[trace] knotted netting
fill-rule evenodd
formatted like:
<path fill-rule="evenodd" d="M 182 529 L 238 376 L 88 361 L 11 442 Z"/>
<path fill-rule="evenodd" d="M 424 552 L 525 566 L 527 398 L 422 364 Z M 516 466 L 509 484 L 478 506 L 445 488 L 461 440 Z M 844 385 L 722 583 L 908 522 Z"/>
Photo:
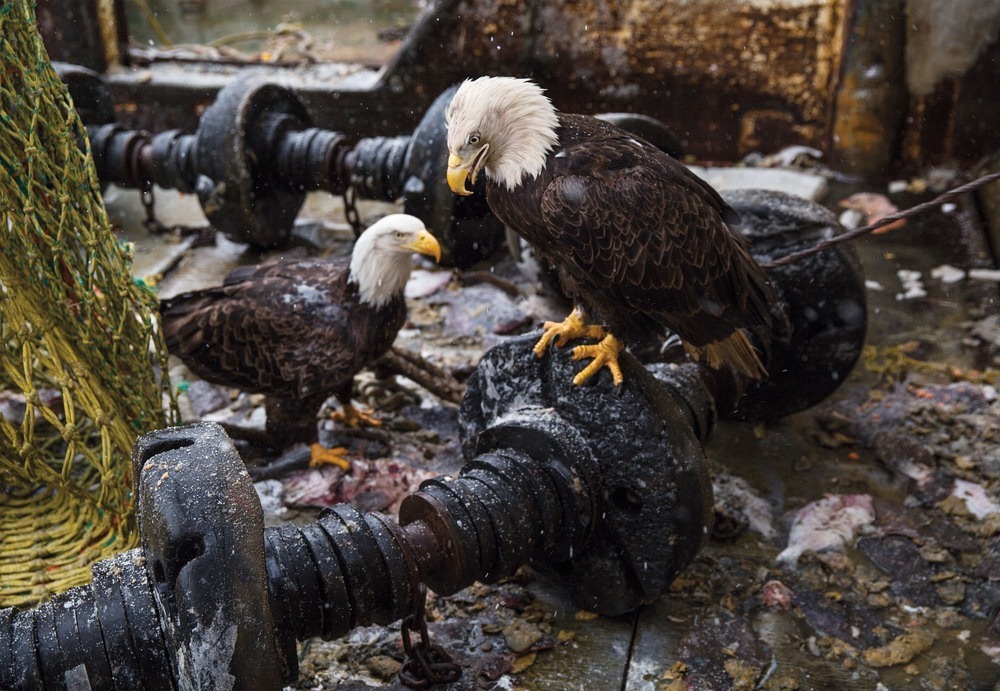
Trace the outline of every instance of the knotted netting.
<path fill-rule="evenodd" d="M 155 295 L 132 279 L 129 249 L 116 240 L 104 208 L 86 136 L 66 89 L 50 64 L 35 23 L 32 0 L 0 0 L 0 369 L 0 606 L 27 605 L 90 579 L 90 564 L 139 543 L 132 508 L 129 454 L 137 435 L 176 421 L 176 408 L 166 378 L 166 351 L 157 327 Z"/>

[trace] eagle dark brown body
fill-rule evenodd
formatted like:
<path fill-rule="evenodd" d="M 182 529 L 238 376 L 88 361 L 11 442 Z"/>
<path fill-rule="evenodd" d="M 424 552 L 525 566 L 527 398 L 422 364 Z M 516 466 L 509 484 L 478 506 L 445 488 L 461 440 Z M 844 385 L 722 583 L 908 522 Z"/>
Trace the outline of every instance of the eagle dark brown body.
<path fill-rule="evenodd" d="M 558 144 L 549 152 L 542 172 L 511 189 L 493 179 L 487 178 L 488 201 L 494 213 L 526 240 L 540 256 L 558 269 L 563 289 L 584 309 L 623 341 L 635 341 L 670 329 L 697 350 L 732 337 L 738 329 L 770 325 L 774 293 L 763 271 L 749 254 L 745 239 L 726 225 L 739 219 L 711 187 L 659 149 L 608 123 L 586 116 L 559 114 Z M 719 355 L 753 377 L 754 366 L 731 362 L 733 356 L 724 352 Z"/>
<path fill-rule="evenodd" d="M 279 260 L 255 266 L 241 267 L 230 273 L 220 287 L 178 295 L 160 303 L 168 351 L 180 358 L 195 374 L 209 382 L 267 395 L 267 431 L 286 442 L 315 440 L 317 411 L 328 397 L 335 394 L 343 405 L 349 404 L 355 374 L 387 352 L 407 317 L 402 293 L 378 309 L 360 302 L 357 285 L 348 281 L 348 261 L 300 260 Z"/>

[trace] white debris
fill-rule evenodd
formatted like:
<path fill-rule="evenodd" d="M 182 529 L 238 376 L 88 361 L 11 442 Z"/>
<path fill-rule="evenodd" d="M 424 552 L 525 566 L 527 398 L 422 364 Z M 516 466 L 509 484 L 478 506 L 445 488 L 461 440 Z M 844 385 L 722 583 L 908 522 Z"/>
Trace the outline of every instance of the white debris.
<path fill-rule="evenodd" d="M 941 212 L 947 214 L 951 214 L 957 209 L 957 205 L 954 203 L 948 202 L 941 205 Z"/>
<path fill-rule="evenodd" d="M 500 691 L 513 691 L 513 689 L 518 688 L 513 678 L 509 675 L 505 674 L 494 682 L 494 688 Z"/>
<path fill-rule="evenodd" d="M 938 279 L 945 284 L 950 284 L 958 282 L 965 278 L 966 272 L 949 264 L 944 264 L 931 269 L 931 277 Z"/>
<path fill-rule="evenodd" d="M 842 549 L 864 527 L 869 525 L 874 521 L 875 515 L 872 497 L 866 494 L 856 495 L 826 495 L 823 499 L 810 503 L 795 513 L 789 536 L 788 546 L 776 558 L 777 562 L 794 565 L 802 554 L 807 551 L 817 552 L 830 549 Z"/>
<path fill-rule="evenodd" d="M 870 290 L 880 291 L 884 290 L 884 286 L 879 282 L 875 280 L 871 279 L 865 279 L 865 287 Z"/>
<path fill-rule="evenodd" d="M 764 157 L 761 165 L 775 167 L 789 167 L 822 159 L 823 154 L 820 150 L 810 147 L 802 145 L 792 145 L 786 147 L 775 153 Z"/>
<path fill-rule="evenodd" d="M 821 201 L 827 194 L 829 185 L 826 179 L 819 175 L 781 168 L 707 167 L 692 166 L 690 170 L 703 179 L 718 191 L 749 188 L 773 190 L 788 193 L 814 201 Z"/>
<path fill-rule="evenodd" d="M 922 274 L 920 271 L 901 269 L 896 271 L 905 292 L 896 294 L 896 299 L 901 300 L 918 298 L 927 296 L 926 291 L 921 280 Z"/>
<path fill-rule="evenodd" d="M 895 180 L 888 183 L 887 190 L 889 194 L 897 194 L 905 192 L 908 188 L 909 184 L 907 180 Z"/>
<path fill-rule="evenodd" d="M 451 279 L 452 275 L 451 271 L 440 270 L 430 271 L 423 269 L 413 269 L 404 290 L 405 297 L 410 299 L 426 297 L 433 294 L 447 286 Z"/>
<path fill-rule="evenodd" d="M 924 464 L 909 459 L 901 461 L 896 468 L 901 473 L 915 482 L 919 486 L 924 487 L 934 477 L 933 469 Z"/>
<path fill-rule="evenodd" d="M 996 282 L 1000 282 L 1000 270 L 980 269 L 970 269 L 967 276 L 971 279 L 978 280 Z"/>
<path fill-rule="evenodd" d="M 1000 644 L 994 644 L 987 642 L 980 644 L 980 648 L 986 656 L 990 658 L 995 665 L 1000 665 Z"/>
<path fill-rule="evenodd" d="M 992 514 L 1000 513 L 1000 506 L 988 496 L 981 485 L 961 479 L 955 479 L 951 495 L 964 501 L 968 511 L 981 520 Z"/>
<path fill-rule="evenodd" d="M 865 217 L 861 211 L 856 209 L 847 209 L 841 213 L 838 220 L 845 229 L 852 230 L 860 226 Z"/>
<path fill-rule="evenodd" d="M 740 477 L 719 473 L 713 480 L 713 494 L 716 505 L 725 506 L 728 510 L 737 512 L 745 518 L 750 529 L 768 539 L 773 539 L 776 535 L 773 513 L 770 505 L 750 484 Z"/>
<path fill-rule="evenodd" d="M 231 614 L 221 608 L 213 613 L 213 619 L 206 625 L 199 621 L 186 640 L 179 641 L 179 647 L 175 650 L 179 687 L 183 689 L 208 688 L 228 691 L 237 688 L 236 679 L 229 670 L 235 656 L 239 628 L 235 620 L 235 613 Z"/>
<path fill-rule="evenodd" d="M 234 411 L 231 406 L 226 406 L 216 410 L 205 414 L 201 416 L 201 421 L 224 422 L 236 424 L 240 427 L 261 430 L 265 429 L 266 423 L 266 409 L 262 406 L 255 406 L 247 416 L 244 411 Z"/>
<path fill-rule="evenodd" d="M 253 484 L 258 495 L 263 511 L 265 515 L 279 516 L 289 511 L 282 501 L 283 487 L 282 481 L 273 479 L 260 481 Z"/>

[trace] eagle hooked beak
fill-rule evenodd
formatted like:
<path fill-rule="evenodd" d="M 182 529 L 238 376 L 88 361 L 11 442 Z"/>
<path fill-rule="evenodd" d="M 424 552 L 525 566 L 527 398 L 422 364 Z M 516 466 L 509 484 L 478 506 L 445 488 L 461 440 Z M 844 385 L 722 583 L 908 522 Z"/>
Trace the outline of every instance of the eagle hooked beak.
<path fill-rule="evenodd" d="M 447 177 L 449 186 L 454 193 L 463 196 L 471 195 L 472 191 L 466 187 L 467 181 L 474 185 L 480 168 L 485 160 L 489 145 L 485 144 L 476 153 L 471 163 L 467 163 L 460 157 L 453 153 L 449 155 Z"/>
<path fill-rule="evenodd" d="M 440 262 L 441 254 L 441 248 L 439 242 L 431 233 L 426 230 L 421 230 L 416 238 L 413 242 L 401 247 L 406 250 L 434 257 L 436 262 Z"/>

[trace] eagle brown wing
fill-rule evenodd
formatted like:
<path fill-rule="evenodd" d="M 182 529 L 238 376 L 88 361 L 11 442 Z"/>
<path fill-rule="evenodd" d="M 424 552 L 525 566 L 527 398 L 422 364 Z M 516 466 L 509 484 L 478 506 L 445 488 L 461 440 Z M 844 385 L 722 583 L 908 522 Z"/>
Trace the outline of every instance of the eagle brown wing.
<path fill-rule="evenodd" d="M 318 260 L 278 261 L 251 267 L 240 267 L 232 272 L 221 287 L 179 295 L 161 302 L 164 332 L 168 350 L 182 359 L 195 374 L 211 382 L 274 396 L 297 399 L 321 392 L 332 392 L 351 378 L 359 369 L 386 350 L 405 319 L 405 306 L 401 298 L 380 318 L 376 311 L 359 303 L 356 290 L 347 281 L 347 265 Z"/>
<path fill-rule="evenodd" d="M 699 346 L 726 337 L 736 328 L 769 323 L 772 292 L 764 274 L 748 253 L 744 239 L 731 231 L 722 218 L 731 211 L 712 189 L 677 162 L 642 141 L 627 137 L 579 140 L 564 147 L 551 161 L 551 178 L 540 197 L 541 218 L 546 227 L 540 248 L 562 271 L 611 330 L 632 332 L 651 327 L 640 316 L 676 331 L 686 340 Z"/>

